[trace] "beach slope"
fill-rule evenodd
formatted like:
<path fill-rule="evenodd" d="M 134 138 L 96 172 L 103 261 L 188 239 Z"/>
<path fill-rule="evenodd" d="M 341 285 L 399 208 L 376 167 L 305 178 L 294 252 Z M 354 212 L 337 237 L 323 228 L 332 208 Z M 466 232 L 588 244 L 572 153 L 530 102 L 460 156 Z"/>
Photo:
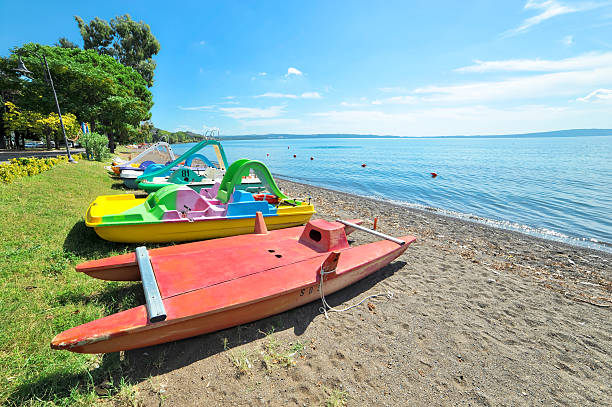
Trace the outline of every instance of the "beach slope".
<path fill-rule="evenodd" d="M 161 396 L 168 405 L 320 405 L 339 400 L 351 405 L 418 405 L 609 405 L 612 395 L 609 381 L 612 370 L 612 256 L 606 253 L 584 249 L 439 215 L 433 211 L 421 211 L 286 181 L 278 182 L 289 196 L 311 197 L 320 218 L 362 218 L 370 227 L 375 216 L 381 231 L 393 235 L 415 234 L 417 241 L 397 261 L 365 280 L 327 298 L 332 307 L 352 304 L 367 295 L 390 292 L 393 296 L 372 298 L 347 313 L 331 313 L 328 320 L 320 312 L 320 300 L 266 320 L 171 344 L 125 353 L 135 375 L 150 374 L 152 379 L 139 383 L 139 398 L 146 405 L 158 404 Z M 357 232 L 350 236 L 356 245 L 375 240 L 371 235 Z"/>

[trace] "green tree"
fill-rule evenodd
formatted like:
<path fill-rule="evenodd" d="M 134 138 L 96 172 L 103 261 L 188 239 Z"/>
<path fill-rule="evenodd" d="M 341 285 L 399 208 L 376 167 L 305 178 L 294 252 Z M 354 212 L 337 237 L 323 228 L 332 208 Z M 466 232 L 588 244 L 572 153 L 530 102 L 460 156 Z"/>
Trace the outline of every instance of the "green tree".
<path fill-rule="evenodd" d="M 9 130 L 25 135 L 30 139 L 37 140 L 45 140 L 47 148 L 51 148 L 51 138 L 53 138 L 55 143 L 55 147 L 59 148 L 60 141 L 63 141 L 63 134 L 60 127 L 59 114 L 52 112 L 46 116 L 34 111 L 19 108 L 11 102 L 5 102 L 5 112 L 3 115 L 3 119 Z M 79 124 L 75 115 L 70 113 L 63 113 L 63 119 L 64 127 L 68 138 L 73 139 L 77 137 L 81 131 Z"/>
<path fill-rule="evenodd" d="M 151 121 L 143 121 L 138 128 L 133 128 L 134 132 L 130 135 L 130 142 L 134 143 L 153 142 L 153 132 L 154 126 Z"/>
<path fill-rule="evenodd" d="M 14 62 L 8 58 L 0 57 L 0 149 L 11 147 L 11 141 L 10 130 L 4 120 L 4 115 L 7 111 L 5 102 L 9 102 L 14 100 L 21 90 L 21 82 L 17 73 L 14 69 Z"/>
<path fill-rule="evenodd" d="M 44 126 L 43 117 L 40 113 L 25 109 L 20 108 L 11 102 L 5 102 L 5 112 L 3 115 L 3 120 L 8 130 L 15 133 L 15 147 L 18 148 L 20 143 L 23 148 L 26 136 L 30 139 L 40 140 L 42 135 L 46 138 L 47 148 L 50 148 L 50 135 L 52 130 Z M 21 143 L 18 142 L 21 137 Z"/>
<path fill-rule="evenodd" d="M 21 89 L 15 98 L 16 104 L 45 115 L 56 111 L 55 103 L 48 84 L 44 81 L 45 76 L 44 69 L 34 53 L 46 55 L 62 111 L 73 113 L 81 121 L 89 122 L 94 130 L 98 127 L 108 135 L 110 147 L 114 148 L 115 139 L 126 135 L 123 131 L 127 125 L 138 126 L 141 121 L 151 119 L 150 109 L 153 105 L 152 96 L 142 76 L 132 69 L 119 63 L 108 55 L 99 55 L 96 51 L 71 48 L 51 47 L 30 43 L 12 50 L 13 70 L 17 63 L 17 55 L 21 56 L 28 69 L 32 71 L 31 80 L 20 80 L 18 85 Z"/>
<path fill-rule="evenodd" d="M 79 48 L 79 46 L 71 41 L 64 37 L 61 37 L 55 45 L 59 47 L 66 48 Z"/>
<path fill-rule="evenodd" d="M 63 142 L 63 135 L 58 113 L 52 112 L 47 116 L 40 115 L 36 120 L 39 129 L 45 136 L 48 149 L 50 146 L 50 138 L 53 137 L 55 145 L 55 148 L 59 148 L 60 142 Z M 75 115 L 71 113 L 62 113 L 62 119 L 66 133 L 67 139 L 74 139 L 80 134 L 81 130 Z"/>
<path fill-rule="evenodd" d="M 87 24 L 80 16 L 74 16 L 84 42 L 84 49 L 94 49 L 100 54 L 111 56 L 124 65 L 134 68 L 145 80 L 150 88 L 153 84 L 153 80 L 156 63 L 152 57 L 160 51 L 160 44 L 150 30 L 150 26 L 142 21 L 138 22 L 132 20 L 128 13 L 110 20 L 110 25 L 107 21 L 96 17 Z"/>

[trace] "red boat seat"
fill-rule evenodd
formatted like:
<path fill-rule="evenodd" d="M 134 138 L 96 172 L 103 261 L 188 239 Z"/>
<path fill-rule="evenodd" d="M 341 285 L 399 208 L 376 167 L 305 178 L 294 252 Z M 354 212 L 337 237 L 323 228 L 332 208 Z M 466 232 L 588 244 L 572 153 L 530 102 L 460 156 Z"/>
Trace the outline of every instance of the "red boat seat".
<path fill-rule="evenodd" d="M 344 225 L 336 222 L 331 222 L 321 219 L 318 219 L 309 221 L 300 237 L 299 242 L 319 252 L 326 252 L 344 249 L 349 247 L 345 232 Z"/>

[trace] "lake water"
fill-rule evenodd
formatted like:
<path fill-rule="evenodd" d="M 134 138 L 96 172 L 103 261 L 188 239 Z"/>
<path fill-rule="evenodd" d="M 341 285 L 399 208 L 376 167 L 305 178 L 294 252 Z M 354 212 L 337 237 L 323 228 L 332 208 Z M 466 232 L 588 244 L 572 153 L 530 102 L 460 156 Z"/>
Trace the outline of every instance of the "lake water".
<path fill-rule="evenodd" d="M 412 207 L 435 208 L 449 215 L 551 239 L 612 252 L 612 137 L 595 136 L 591 137 L 475 138 L 330 138 L 239 140 L 222 141 L 229 161 L 244 158 L 264 161 L 274 175 L 299 182 L 381 199 Z M 181 153 L 194 144 L 173 145 Z M 432 171 L 439 175 L 432 179 Z"/>

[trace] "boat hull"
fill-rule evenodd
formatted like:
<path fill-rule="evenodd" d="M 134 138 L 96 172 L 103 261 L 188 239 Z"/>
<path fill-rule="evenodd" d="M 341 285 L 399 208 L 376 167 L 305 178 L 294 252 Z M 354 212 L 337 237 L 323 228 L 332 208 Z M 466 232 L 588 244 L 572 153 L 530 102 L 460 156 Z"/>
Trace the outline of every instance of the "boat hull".
<path fill-rule="evenodd" d="M 255 226 L 255 217 L 238 219 L 218 219 L 189 222 L 164 223 L 129 225 L 107 226 L 98 226 L 94 227 L 95 232 L 103 239 L 114 242 L 135 243 L 147 242 L 155 243 L 203 240 L 252 233 Z M 313 214 L 312 210 L 301 212 L 292 207 L 293 211 L 286 213 L 278 213 L 277 215 L 264 217 L 268 230 L 273 230 L 303 225 L 307 222 Z"/>
<path fill-rule="evenodd" d="M 135 178 L 122 178 L 125 186 L 127 189 L 136 190 L 138 189 L 138 180 Z"/>
<path fill-rule="evenodd" d="M 167 315 L 167 321 L 152 323 L 148 321 L 146 308 L 141 306 L 106 317 L 71 329 L 60 334 L 53 339 L 50 347 L 81 353 L 105 353 L 145 347 L 208 333 L 268 317 L 320 299 L 319 286 L 320 270 L 329 253 L 323 253 L 305 260 L 266 270 L 179 294 L 162 296 Z M 323 287 L 326 295 L 347 287 L 382 268 L 402 254 L 415 239 L 411 236 L 404 236 L 405 245 L 400 245 L 387 241 L 381 241 L 341 251 L 335 272 L 325 276 Z"/>

